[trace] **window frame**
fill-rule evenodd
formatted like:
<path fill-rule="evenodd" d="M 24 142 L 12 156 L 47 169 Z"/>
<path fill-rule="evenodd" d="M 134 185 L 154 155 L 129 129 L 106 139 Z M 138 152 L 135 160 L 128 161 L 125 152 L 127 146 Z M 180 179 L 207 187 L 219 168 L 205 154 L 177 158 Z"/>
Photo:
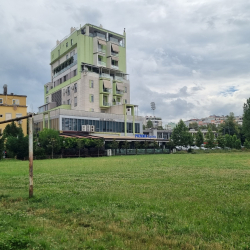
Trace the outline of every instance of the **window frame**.
<path fill-rule="evenodd" d="M 3 104 L 3 98 L 0 98 L 0 105 Z"/>
<path fill-rule="evenodd" d="M 74 107 L 78 106 L 77 105 L 77 97 L 78 96 L 74 97 Z"/>
<path fill-rule="evenodd" d="M 94 103 L 94 95 L 92 94 L 90 94 L 90 103 Z"/>
<path fill-rule="evenodd" d="M 19 105 L 19 99 L 12 99 L 12 105 Z M 15 102 L 15 103 L 14 104 L 14 102 Z"/>
<path fill-rule="evenodd" d="M 89 86 L 90 88 L 94 88 L 94 80 L 89 80 Z"/>

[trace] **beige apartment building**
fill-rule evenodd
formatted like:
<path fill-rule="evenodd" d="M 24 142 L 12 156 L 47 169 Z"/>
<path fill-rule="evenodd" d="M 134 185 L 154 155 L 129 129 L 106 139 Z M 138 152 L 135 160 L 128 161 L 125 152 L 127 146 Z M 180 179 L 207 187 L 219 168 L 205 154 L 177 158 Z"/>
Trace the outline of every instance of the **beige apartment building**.
<path fill-rule="evenodd" d="M 60 41 L 56 41 L 56 45 L 51 52 L 51 81 L 44 85 L 44 104 L 40 106 L 38 114 L 34 117 L 35 127 L 37 131 L 41 130 L 45 127 L 68 131 L 80 131 L 85 130 L 87 125 L 91 126 L 91 131 L 98 133 L 118 133 L 124 135 L 130 135 L 142 132 L 143 117 L 138 117 L 138 106 L 131 104 L 130 95 L 130 83 L 127 72 L 126 65 L 126 33 L 120 34 L 90 24 L 86 24 L 78 29 L 74 28 L 70 28 L 70 34 Z"/>

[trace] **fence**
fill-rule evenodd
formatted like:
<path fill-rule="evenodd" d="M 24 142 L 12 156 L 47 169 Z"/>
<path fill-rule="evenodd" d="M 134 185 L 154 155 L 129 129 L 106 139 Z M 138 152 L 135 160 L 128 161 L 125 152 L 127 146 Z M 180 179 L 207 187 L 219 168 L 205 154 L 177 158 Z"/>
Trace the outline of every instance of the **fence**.
<path fill-rule="evenodd" d="M 126 149 L 113 149 L 112 151 L 112 155 L 136 155 L 153 154 L 168 154 L 170 153 L 169 149 Z"/>

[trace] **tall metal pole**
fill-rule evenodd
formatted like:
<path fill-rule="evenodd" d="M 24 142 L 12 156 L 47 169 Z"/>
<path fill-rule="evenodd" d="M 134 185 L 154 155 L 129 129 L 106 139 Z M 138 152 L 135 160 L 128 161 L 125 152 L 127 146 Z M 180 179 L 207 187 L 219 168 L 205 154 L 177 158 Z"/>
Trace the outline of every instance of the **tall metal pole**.
<path fill-rule="evenodd" d="M 29 119 L 29 198 L 33 197 L 33 130 L 32 125 L 33 127 L 33 121 L 32 117 L 27 118 Z"/>

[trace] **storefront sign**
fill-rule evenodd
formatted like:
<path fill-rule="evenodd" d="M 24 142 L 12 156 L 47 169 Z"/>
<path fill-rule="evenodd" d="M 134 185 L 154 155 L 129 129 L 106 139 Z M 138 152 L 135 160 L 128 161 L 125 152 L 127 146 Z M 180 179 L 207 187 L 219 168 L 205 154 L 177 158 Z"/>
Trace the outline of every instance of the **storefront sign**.
<path fill-rule="evenodd" d="M 152 136 L 144 134 L 135 134 L 135 138 L 156 138 L 156 136 Z"/>

